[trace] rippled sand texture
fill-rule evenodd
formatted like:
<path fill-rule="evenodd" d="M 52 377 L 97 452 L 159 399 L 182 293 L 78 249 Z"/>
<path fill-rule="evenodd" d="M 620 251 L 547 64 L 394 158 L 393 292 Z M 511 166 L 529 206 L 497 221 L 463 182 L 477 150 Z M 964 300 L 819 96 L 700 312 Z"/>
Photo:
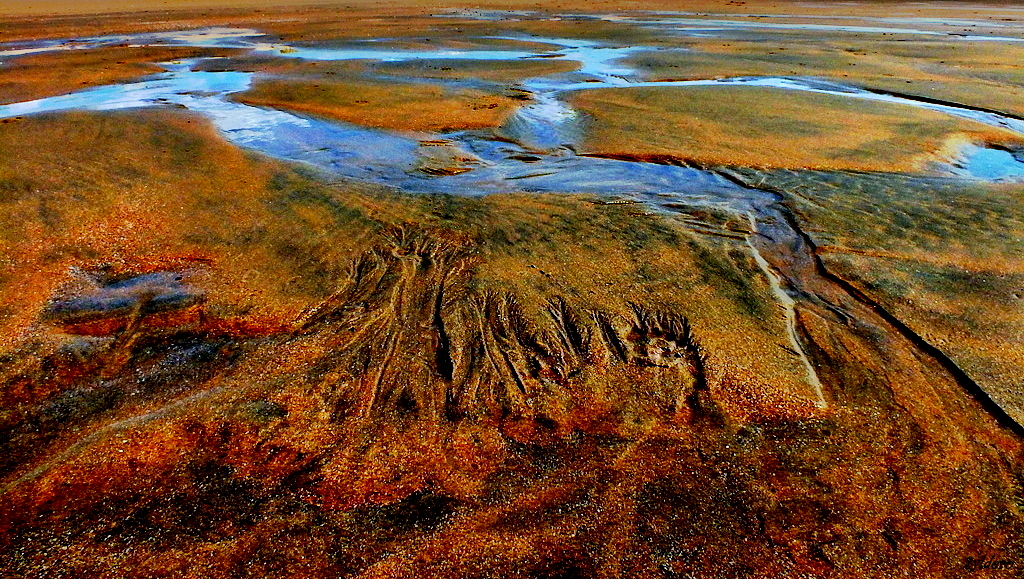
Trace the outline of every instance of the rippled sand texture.
<path fill-rule="evenodd" d="M 0 235 L 0 568 L 4 577 L 473 577 L 532 578 L 609 577 L 966 577 L 1024 572 L 1024 301 L 1023 121 L 1014 95 L 1024 11 L 942 6 L 833 6 L 730 3 L 700 14 L 629 12 L 630 4 L 509 10 L 364 6 L 344 8 L 277 8 L 8 19 L 0 34 Z"/>

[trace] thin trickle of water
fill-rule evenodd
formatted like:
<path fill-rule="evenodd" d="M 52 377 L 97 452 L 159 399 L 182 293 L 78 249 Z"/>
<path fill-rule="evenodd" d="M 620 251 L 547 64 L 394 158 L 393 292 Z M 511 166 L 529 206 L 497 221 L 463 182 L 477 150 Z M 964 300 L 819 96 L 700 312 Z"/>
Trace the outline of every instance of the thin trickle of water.
<path fill-rule="evenodd" d="M 752 212 L 747 214 L 748 221 L 752 232 L 746 239 L 747 246 L 753 258 L 768 280 L 774 296 L 784 312 L 786 336 L 793 350 L 805 368 L 806 379 L 814 395 L 815 405 L 819 408 L 824 408 L 828 405 L 824 392 L 824 388 L 811 361 L 807 355 L 804 347 L 799 337 L 796 310 L 797 301 L 783 286 L 783 280 L 777 270 L 772 267 L 754 242 L 755 237 L 761 235 L 758 231 L 758 220 L 764 216 L 756 216 Z"/>

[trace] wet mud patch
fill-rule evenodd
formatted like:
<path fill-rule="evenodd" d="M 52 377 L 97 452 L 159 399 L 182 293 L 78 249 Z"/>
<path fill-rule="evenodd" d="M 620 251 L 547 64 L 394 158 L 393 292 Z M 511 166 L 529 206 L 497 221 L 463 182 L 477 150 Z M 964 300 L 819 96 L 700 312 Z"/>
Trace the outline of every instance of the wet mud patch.
<path fill-rule="evenodd" d="M 418 160 L 414 169 L 429 176 L 450 176 L 471 171 L 482 165 L 484 161 L 475 155 L 464 150 L 452 141 L 442 140 L 420 141 L 417 151 Z"/>
<path fill-rule="evenodd" d="M 64 331 L 74 334 L 88 334 L 98 332 L 102 335 L 111 333 L 131 324 L 143 323 L 149 316 L 196 307 L 205 300 L 202 291 L 186 282 L 186 277 L 193 278 L 200 272 L 192 271 L 162 271 L 133 275 L 108 277 L 104 272 L 91 272 L 79 271 L 78 288 L 66 287 L 59 291 L 60 297 L 52 298 L 42 313 L 42 321 L 62 327 Z M 109 326 L 102 330 L 92 329 L 91 326 Z"/>

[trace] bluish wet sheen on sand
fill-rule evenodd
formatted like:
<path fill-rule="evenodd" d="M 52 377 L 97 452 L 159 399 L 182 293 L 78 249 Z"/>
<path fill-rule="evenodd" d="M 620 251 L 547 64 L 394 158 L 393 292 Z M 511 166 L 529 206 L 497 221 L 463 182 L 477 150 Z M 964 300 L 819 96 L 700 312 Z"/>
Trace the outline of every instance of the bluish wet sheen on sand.
<path fill-rule="evenodd" d="M 452 144 L 479 157 L 472 170 L 458 175 L 428 176 L 415 172 L 421 136 L 368 128 L 233 102 L 230 97 L 251 87 L 253 73 L 194 71 L 195 61 L 164 64 L 168 71 L 134 83 L 90 88 L 71 94 L 0 106 L 0 118 L 77 109 L 102 111 L 155 106 L 179 106 L 205 115 L 233 143 L 284 159 L 307 163 L 333 175 L 389 184 L 413 191 L 479 194 L 509 190 L 622 193 L 656 195 L 684 189 L 695 194 L 702 187 L 710 187 L 720 197 L 733 186 L 701 170 L 578 157 L 571 148 L 582 136 L 579 114 L 561 99 L 565 92 L 601 88 L 720 86 L 779 88 L 914 106 L 964 118 L 1024 134 L 1024 121 L 995 113 L 909 99 L 813 79 L 765 77 L 675 81 L 646 81 L 624 59 L 650 48 L 640 46 L 612 47 L 593 41 L 536 37 L 492 37 L 549 46 L 547 51 L 511 50 L 404 50 L 373 42 L 357 42 L 342 48 L 271 45 L 255 30 L 215 28 L 193 31 L 91 38 L 71 43 L 42 43 L 36 48 L 56 50 L 72 46 L 92 47 L 128 43 L 249 49 L 254 53 L 309 60 L 370 60 L 394 62 L 447 59 L 495 61 L 546 58 L 579 62 L 578 70 L 527 79 L 520 86 L 533 97 L 497 131 L 509 144 L 487 131 L 445 134 Z M 964 150 L 961 176 L 993 180 L 1016 178 L 1019 163 L 1010 154 L 976 146 Z"/>
<path fill-rule="evenodd" d="M 1019 156 L 1003 149 L 988 148 L 972 144 L 959 151 L 963 160 L 956 164 L 952 172 L 963 177 L 997 182 L 1024 181 L 1024 165 Z"/>

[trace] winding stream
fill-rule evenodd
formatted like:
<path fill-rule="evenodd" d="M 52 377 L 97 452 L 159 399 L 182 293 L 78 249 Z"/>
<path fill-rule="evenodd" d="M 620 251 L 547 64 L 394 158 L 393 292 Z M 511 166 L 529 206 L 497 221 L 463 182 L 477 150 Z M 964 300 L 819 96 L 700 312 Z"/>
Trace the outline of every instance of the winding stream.
<path fill-rule="evenodd" d="M 439 179 L 410 172 L 418 159 L 419 141 L 407 135 L 317 119 L 278 110 L 258 108 L 231 101 L 228 96 L 248 90 L 254 74 L 242 72 L 205 72 L 193 70 L 196 62 L 165 63 L 166 72 L 135 83 L 102 86 L 65 95 L 0 106 L 0 118 L 73 109 L 105 110 L 174 105 L 205 114 L 233 142 L 280 158 L 312 164 L 337 176 L 385 182 L 413 191 L 483 194 L 514 188 L 541 191 L 662 193 L 669 182 L 685 181 L 699 187 L 722 183 L 702 172 L 683 168 L 647 168 L 640 164 L 577 158 L 570 149 L 581 138 L 580 116 L 560 98 L 567 92 L 600 88 L 719 86 L 767 87 L 870 100 L 924 108 L 1024 134 L 1024 120 L 989 111 L 871 91 L 815 79 L 768 77 L 746 77 L 708 80 L 644 81 L 638 71 L 623 64 L 626 57 L 648 49 L 644 47 L 609 47 L 596 42 L 572 39 L 499 37 L 508 40 L 526 40 L 551 46 L 551 51 L 502 50 L 424 51 L 390 49 L 373 41 L 346 48 L 294 47 L 269 43 L 255 30 L 215 28 L 195 31 L 104 37 L 61 42 L 52 41 L 0 51 L 0 58 L 35 52 L 103 47 L 117 44 L 244 48 L 255 54 L 310 60 L 369 60 L 398 62 L 444 59 L 503 61 L 542 57 L 579 63 L 578 71 L 527 79 L 520 84 L 533 100 L 514 114 L 502 129 L 503 140 L 495 141 L 492 134 L 479 131 L 441 135 L 454 148 L 469 151 L 481 159 L 468 172 Z M 951 174 L 961 177 L 994 180 L 1019 178 L 1024 172 L 1024 164 L 1011 155 L 995 154 L 981 147 L 966 147 Z"/>

